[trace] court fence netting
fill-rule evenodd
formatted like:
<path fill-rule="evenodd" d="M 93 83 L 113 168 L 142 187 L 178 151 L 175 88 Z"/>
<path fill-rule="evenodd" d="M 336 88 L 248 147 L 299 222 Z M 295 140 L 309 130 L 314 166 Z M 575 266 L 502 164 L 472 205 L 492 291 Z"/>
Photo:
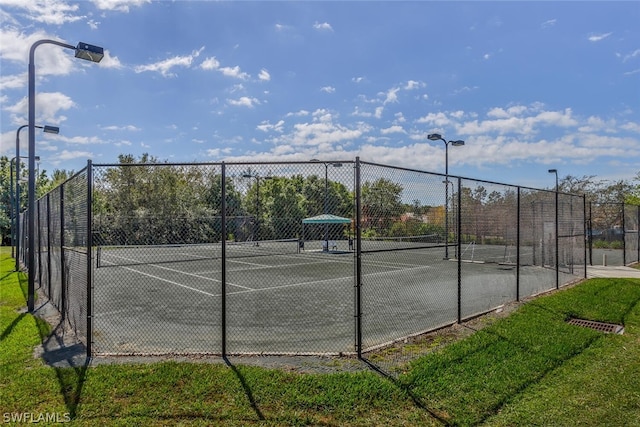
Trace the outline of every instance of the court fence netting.
<path fill-rule="evenodd" d="M 34 275 L 38 296 L 55 307 L 86 348 L 87 356 L 106 355 L 210 354 L 215 355 L 253 354 L 350 355 L 367 358 L 377 351 L 488 312 L 503 305 L 584 279 L 594 232 L 623 230 L 624 263 L 638 261 L 638 206 L 616 206 L 613 213 L 587 217 L 590 211 L 606 208 L 588 205 L 584 196 L 465 178 L 362 161 L 358 158 L 339 161 L 171 164 L 151 163 L 87 164 L 86 168 L 38 200 L 35 208 Z M 22 212 L 17 255 L 28 266 L 28 212 Z M 598 219 L 611 223 L 595 226 Z"/>

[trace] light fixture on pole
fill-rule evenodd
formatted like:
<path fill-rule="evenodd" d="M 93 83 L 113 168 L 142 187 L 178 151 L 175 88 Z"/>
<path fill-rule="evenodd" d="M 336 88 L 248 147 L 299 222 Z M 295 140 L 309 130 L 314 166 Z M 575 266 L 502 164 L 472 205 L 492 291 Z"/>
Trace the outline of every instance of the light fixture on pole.
<path fill-rule="evenodd" d="M 311 159 L 311 162 L 318 163 L 323 163 L 325 168 L 325 187 L 323 209 L 323 214 L 328 214 L 328 168 L 330 164 L 334 167 L 342 167 L 342 163 L 338 162 L 324 162 L 317 159 Z M 323 251 L 328 251 L 329 247 L 328 242 L 328 223 L 325 222 L 324 231 L 324 242 Z"/>
<path fill-rule="evenodd" d="M 18 182 L 20 178 L 20 161 L 17 159 L 15 167 L 16 176 L 15 205 L 15 226 L 12 225 L 15 231 L 16 241 L 19 240 L 19 222 L 17 218 L 19 214 L 19 205 L 20 195 Z M 20 155 L 20 131 L 30 125 L 27 124 L 19 127 L 16 132 L 16 155 L 15 159 L 26 158 Z M 34 128 L 42 129 L 44 133 L 59 134 L 59 128 L 54 126 L 44 125 L 45 126 L 34 125 Z M 15 266 L 17 272 L 19 269 L 19 251 L 16 251 Z M 10 163 L 11 170 L 13 170 Z"/>
<path fill-rule="evenodd" d="M 256 218 L 255 241 L 255 246 L 259 246 L 260 234 L 260 179 L 273 179 L 269 176 L 262 177 L 257 174 L 243 174 L 242 176 L 245 178 L 254 178 L 256 181 Z"/>
<path fill-rule="evenodd" d="M 28 116 L 29 138 L 28 150 L 29 150 L 28 168 L 29 172 L 28 189 L 28 255 L 27 259 L 28 277 L 27 304 L 29 312 L 33 312 L 35 300 L 35 274 L 35 211 L 35 104 L 35 51 L 37 47 L 43 44 L 53 44 L 65 48 L 75 50 L 75 57 L 95 62 L 100 62 L 104 56 L 104 51 L 102 47 L 96 46 L 81 42 L 76 47 L 56 40 L 43 39 L 39 40 L 32 44 L 29 53 L 28 76 Z"/>
<path fill-rule="evenodd" d="M 440 140 L 444 142 L 445 146 L 445 174 L 446 178 L 445 185 L 445 259 L 449 259 L 448 246 L 449 233 L 448 226 L 448 161 L 448 147 L 450 143 L 453 146 L 461 146 L 465 145 L 465 142 L 461 140 L 452 140 L 448 141 L 439 134 L 435 133 L 433 134 L 429 134 L 427 138 L 430 140 L 435 141 Z"/>

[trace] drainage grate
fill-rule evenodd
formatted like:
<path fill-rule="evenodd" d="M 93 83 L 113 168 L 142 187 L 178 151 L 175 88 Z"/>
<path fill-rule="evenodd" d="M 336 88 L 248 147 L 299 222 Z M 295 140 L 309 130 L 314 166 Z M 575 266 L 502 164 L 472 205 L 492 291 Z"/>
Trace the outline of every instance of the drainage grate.
<path fill-rule="evenodd" d="M 567 323 L 574 325 L 588 328 L 605 333 L 623 334 L 624 331 L 624 327 L 620 325 L 581 319 L 575 318 L 570 318 Z"/>

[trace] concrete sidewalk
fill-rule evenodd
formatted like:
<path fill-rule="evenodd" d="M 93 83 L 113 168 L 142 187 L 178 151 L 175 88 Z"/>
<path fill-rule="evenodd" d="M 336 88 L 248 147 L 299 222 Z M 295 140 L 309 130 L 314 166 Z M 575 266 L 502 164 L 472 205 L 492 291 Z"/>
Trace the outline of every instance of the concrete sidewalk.
<path fill-rule="evenodd" d="M 607 277 L 612 278 L 640 278 L 640 270 L 634 268 L 623 266 L 587 266 L 587 278 L 603 278 Z"/>

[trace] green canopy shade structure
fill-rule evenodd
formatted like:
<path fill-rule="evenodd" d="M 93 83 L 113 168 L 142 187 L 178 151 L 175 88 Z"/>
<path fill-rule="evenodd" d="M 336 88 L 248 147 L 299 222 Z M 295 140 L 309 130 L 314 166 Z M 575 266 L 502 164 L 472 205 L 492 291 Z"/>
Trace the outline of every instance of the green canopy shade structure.
<path fill-rule="evenodd" d="M 351 219 L 349 218 L 340 217 L 335 215 L 329 214 L 320 215 L 304 219 L 302 221 L 303 224 L 334 224 L 347 223 L 351 223 Z"/>
<path fill-rule="evenodd" d="M 316 216 L 307 218 L 302 220 L 303 228 L 303 235 L 300 246 L 304 250 L 304 244 L 306 232 L 305 231 L 305 225 L 314 224 L 325 224 L 325 236 L 323 246 L 323 251 L 328 252 L 330 247 L 332 244 L 329 239 L 327 230 L 328 224 L 351 224 L 352 220 L 350 218 L 346 218 L 330 214 L 324 214 Z M 349 246 L 352 246 L 351 242 L 353 241 L 349 237 Z M 333 240 L 333 246 L 337 247 L 335 242 Z"/>

